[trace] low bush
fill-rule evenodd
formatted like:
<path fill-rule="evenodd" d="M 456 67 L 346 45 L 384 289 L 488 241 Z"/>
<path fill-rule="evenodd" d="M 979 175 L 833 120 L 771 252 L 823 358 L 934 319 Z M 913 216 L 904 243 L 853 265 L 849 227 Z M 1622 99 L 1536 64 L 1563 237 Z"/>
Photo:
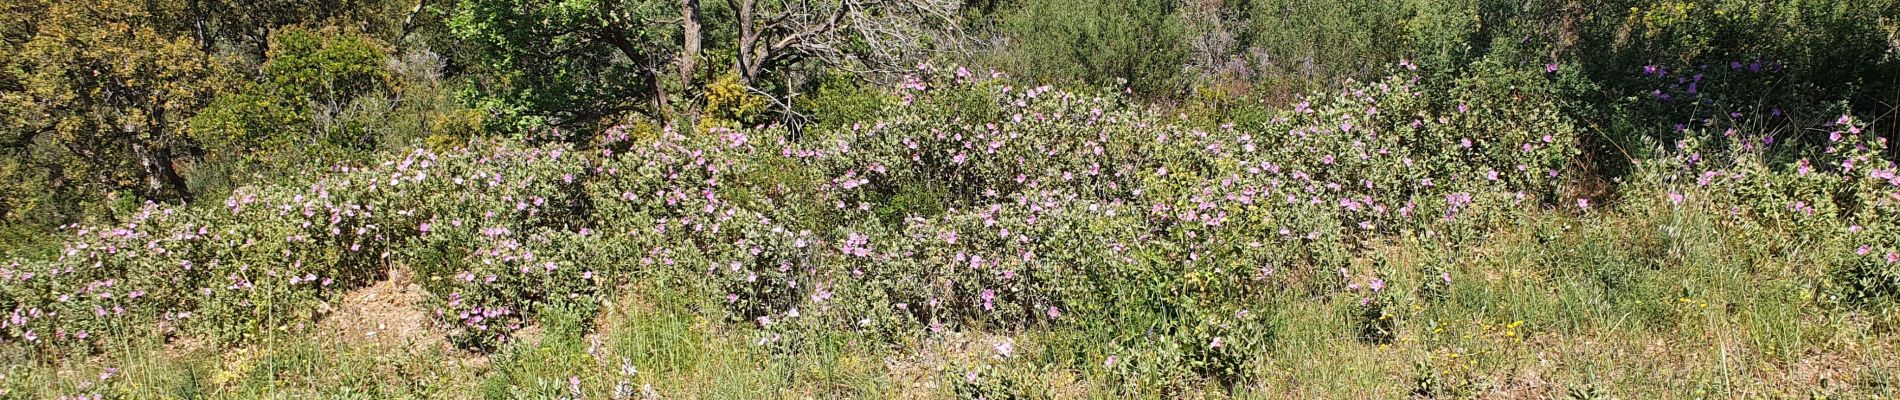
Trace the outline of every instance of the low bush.
<path fill-rule="evenodd" d="M 758 346 L 788 353 L 814 345 L 820 330 L 893 343 L 911 335 L 1048 330 L 1079 333 L 1089 344 L 1052 358 L 1103 374 L 1134 393 L 1171 393 L 1200 384 L 1238 385 L 1254 379 L 1283 334 L 1282 310 L 1303 300 L 1342 304 L 1338 336 L 1391 344 L 1416 319 L 1437 323 L 1420 305 L 1466 301 L 1451 277 L 1459 258 L 1429 258 L 1417 263 L 1356 259 L 1394 237 L 1452 255 L 1482 241 L 1492 228 L 1550 208 L 1585 217 L 1615 204 L 1568 196 L 1566 170 L 1577 154 L 1578 130 L 1556 110 L 1556 97 L 1535 71 L 1430 84 L 1405 74 L 1261 112 L 1258 121 L 1212 126 L 1135 105 L 1119 96 L 1016 87 L 992 75 L 926 68 L 900 87 L 876 119 L 792 138 L 784 130 L 712 128 L 689 135 L 664 129 L 642 136 L 610 129 L 596 148 L 475 142 L 448 150 L 418 149 L 366 167 L 338 167 L 316 174 L 307 185 L 245 187 L 218 206 L 145 206 L 117 226 L 76 228 L 60 258 L 12 260 L 0 298 L 9 315 L 0 340 L 50 359 L 137 334 L 195 335 L 242 342 L 294 329 L 318 317 L 335 296 L 405 267 L 433 297 L 433 314 L 455 344 L 471 349 L 498 349 L 547 310 L 592 316 L 616 289 L 635 281 L 664 281 L 712 306 L 710 315 L 748 327 Z M 1710 207 L 1733 207 L 1734 223 L 1826 235 L 1843 229 L 1870 247 L 1861 258 L 1844 259 L 1821 289 L 1848 309 L 1880 309 L 1895 287 L 1879 239 L 1892 231 L 1892 167 L 1873 159 L 1883 144 L 1854 132 L 1861 124 L 1848 117 L 1834 151 L 1811 154 L 1812 172 L 1779 172 L 1758 153 L 1733 153 L 1723 165 L 1696 158 L 1702 142 L 1686 140 L 1680 157 L 1647 165 L 1631 196 L 1694 196 Z M 1645 279 L 1652 255 L 1601 242 L 1587 235 L 1560 234 L 1574 249 L 1601 256 L 1601 269 L 1566 271 L 1565 280 L 1596 283 L 1557 289 L 1607 292 L 1634 302 L 1669 290 Z"/>

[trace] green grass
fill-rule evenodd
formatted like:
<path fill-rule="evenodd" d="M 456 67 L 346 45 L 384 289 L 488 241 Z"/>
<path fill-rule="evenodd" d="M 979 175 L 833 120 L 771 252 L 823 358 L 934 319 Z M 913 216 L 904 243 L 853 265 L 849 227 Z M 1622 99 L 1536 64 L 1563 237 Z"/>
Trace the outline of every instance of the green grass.
<path fill-rule="evenodd" d="M 768 331 L 721 320 L 704 296 L 673 285 L 633 283 L 597 316 L 556 309 L 542 313 L 534 333 L 485 355 L 423 345 L 403 349 L 341 340 L 309 331 L 239 348 L 216 349 L 176 342 L 129 343 L 92 358 L 51 365 L 20 363 L 7 368 L 4 388 L 10 398 L 45 398 L 80 392 L 110 365 L 119 368 L 104 391 L 125 398 L 427 398 L 540 399 L 613 397 L 617 391 L 639 399 L 647 390 L 668 398 L 948 398 L 980 396 L 1030 398 L 1393 398 L 1397 397 L 1634 398 L 1893 397 L 1895 339 L 1853 314 L 1826 307 L 1813 298 L 1819 256 L 1792 249 L 1789 233 L 1724 224 L 1715 214 L 1689 209 L 1630 205 L 1616 211 L 1583 216 L 1542 212 L 1489 227 L 1454 251 L 1426 237 L 1404 237 L 1373 244 L 1348 268 L 1380 270 L 1391 282 L 1396 340 L 1382 344 L 1357 340 L 1354 298 L 1316 298 L 1294 290 L 1252 300 L 1274 335 L 1241 384 L 1232 386 L 1167 371 L 1172 365 L 1131 367 L 1143 361 L 1192 362 L 1128 339 L 1132 331 L 1172 323 L 1166 315 L 1121 309 L 1103 323 L 1068 323 L 1040 329 L 888 337 L 804 328 Z M 992 348 L 1003 340 L 1015 345 L 1015 357 L 999 357 Z M 1426 293 L 1442 270 L 1454 278 L 1438 292 Z M 1105 365 L 1108 356 L 1118 356 L 1120 368 Z"/>

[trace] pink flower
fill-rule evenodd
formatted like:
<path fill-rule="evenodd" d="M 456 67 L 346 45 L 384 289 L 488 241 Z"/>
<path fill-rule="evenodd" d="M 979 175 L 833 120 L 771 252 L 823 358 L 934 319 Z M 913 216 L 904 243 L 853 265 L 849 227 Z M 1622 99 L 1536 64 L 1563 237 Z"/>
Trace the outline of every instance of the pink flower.
<path fill-rule="evenodd" d="M 1589 199 L 1585 198 L 1577 198 L 1577 206 L 1581 209 L 1588 209 L 1590 206 Z"/>
<path fill-rule="evenodd" d="M 1013 356 L 1013 344 L 1009 341 L 1006 340 L 999 343 L 994 346 L 994 350 L 1001 356 L 1006 358 Z"/>

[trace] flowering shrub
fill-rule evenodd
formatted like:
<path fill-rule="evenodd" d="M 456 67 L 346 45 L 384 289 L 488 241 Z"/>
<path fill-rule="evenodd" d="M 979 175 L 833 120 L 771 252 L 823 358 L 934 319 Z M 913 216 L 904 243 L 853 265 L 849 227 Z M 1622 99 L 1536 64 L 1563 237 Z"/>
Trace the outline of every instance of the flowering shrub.
<path fill-rule="evenodd" d="M 756 327 L 761 343 L 795 351 L 802 329 L 839 329 L 886 336 L 968 329 L 1015 330 L 1073 323 L 1104 334 L 1125 361 L 1117 374 L 1130 381 L 1244 380 L 1276 336 L 1273 306 L 1260 300 L 1282 292 L 1365 305 L 1369 324 L 1353 334 L 1385 342 L 1397 322 L 1381 281 L 1342 271 L 1367 241 L 1396 233 L 1445 237 L 1521 210 L 1569 206 L 1558 193 L 1562 170 L 1575 150 L 1575 131 L 1528 78 L 1447 82 L 1445 93 L 1426 93 L 1416 78 L 1400 76 L 1306 99 L 1250 123 L 1202 127 L 1116 97 L 1012 86 L 997 75 L 925 67 L 901 86 L 879 119 L 821 131 L 795 141 L 779 130 L 710 128 L 690 135 L 664 130 L 647 136 L 611 129 L 594 149 L 479 143 L 446 151 L 417 150 L 374 166 L 329 170 L 302 186 L 270 186 L 241 190 L 222 206 L 149 206 L 120 226 L 78 229 L 64 258 L 9 263 L 1 305 L 11 313 L 0 339 L 46 349 L 154 326 L 239 341 L 319 317 L 333 296 L 404 267 L 435 297 L 433 314 L 457 345 L 491 350 L 551 307 L 590 315 L 610 290 L 633 278 L 677 281 L 722 307 L 727 319 Z M 1149 329 L 1132 321 L 1166 321 Z"/>
<path fill-rule="evenodd" d="M 471 347 L 491 347 L 530 320 L 534 308 L 586 298 L 575 304 L 590 305 L 595 291 L 597 260 L 585 250 L 593 241 L 586 228 L 587 199 L 583 196 L 580 178 L 591 160 L 563 147 L 522 149 L 499 147 L 451 152 L 444 156 L 417 151 L 393 166 L 392 178 L 410 177 L 406 189 L 389 193 L 388 201 L 401 204 L 406 220 L 401 228 L 409 239 L 396 259 L 414 271 L 419 282 L 442 302 L 434 317 L 449 327 L 456 342 Z"/>
<path fill-rule="evenodd" d="M 1880 156 L 1888 149 L 1886 140 L 1865 132 L 1866 122 L 1845 114 L 1819 128 L 1826 133 L 1823 144 L 1810 148 L 1778 148 L 1767 145 L 1771 137 L 1728 130 L 1718 135 L 1693 132 L 1675 146 L 1670 157 L 1655 159 L 1645 165 L 1633 192 L 1662 199 L 1674 207 L 1705 207 L 1727 217 L 1725 223 L 1749 229 L 1786 231 L 1801 240 L 1773 245 L 1813 247 L 1813 251 L 1839 255 L 1835 264 L 1825 270 L 1818 289 L 1825 301 L 1853 309 L 1877 312 L 1890 324 L 1895 300 L 1900 298 L 1900 207 L 1900 167 Z"/>
<path fill-rule="evenodd" d="M 375 278 L 399 235 L 390 228 L 401 215 L 380 206 L 373 196 L 379 189 L 396 185 L 374 180 L 325 180 L 304 190 L 244 190 L 233 194 L 222 204 L 189 209 L 149 204 L 116 226 L 78 227 L 58 258 L 49 260 L 15 260 L 0 272 L 0 278 L 8 280 L 1 303 L 9 307 L 5 330 L 9 341 L 17 340 L 35 348 L 84 348 L 107 341 L 109 335 L 168 334 L 180 328 L 219 340 L 241 340 L 307 320 L 321 311 L 322 302 L 341 290 Z"/>

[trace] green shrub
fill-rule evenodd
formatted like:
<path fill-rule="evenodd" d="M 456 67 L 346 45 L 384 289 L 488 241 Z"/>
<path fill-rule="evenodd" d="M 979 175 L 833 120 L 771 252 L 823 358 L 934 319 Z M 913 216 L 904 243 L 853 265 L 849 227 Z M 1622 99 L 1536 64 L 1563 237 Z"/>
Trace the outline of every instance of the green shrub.
<path fill-rule="evenodd" d="M 1049 83 L 1081 83 L 1118 90 L 1128 88 L 1144 94 L 1165 95 L 1179 92 L 1182 88 L 1183 65 L 1186 54 L 1180 43 L 1185 35 L 1175 15 L 1178 4 L 1169 0 L 1122 0 L 1100 1 L 1058 0 L 1027 0 L 1004 12 L 1000 24 L 1002 35 L 1011 41 L 1001 61 L 1022 77 Z"/>

